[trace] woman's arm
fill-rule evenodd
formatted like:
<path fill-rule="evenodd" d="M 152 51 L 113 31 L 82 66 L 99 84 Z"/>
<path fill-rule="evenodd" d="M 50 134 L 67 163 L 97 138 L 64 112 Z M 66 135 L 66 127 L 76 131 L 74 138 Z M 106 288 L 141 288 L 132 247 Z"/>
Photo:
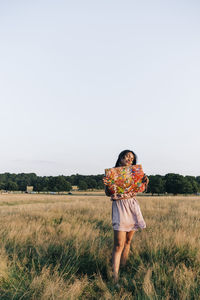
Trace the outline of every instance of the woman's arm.
<path fill-rule="evenodd" d="M 142 179 L 142 183 L 143 183 L 139 191 L 139 192 L 143 192 L 143 191 L 147 190 L 147 185 L 148 187 L 149 180 L 146 174 L 145 173 Z"/>

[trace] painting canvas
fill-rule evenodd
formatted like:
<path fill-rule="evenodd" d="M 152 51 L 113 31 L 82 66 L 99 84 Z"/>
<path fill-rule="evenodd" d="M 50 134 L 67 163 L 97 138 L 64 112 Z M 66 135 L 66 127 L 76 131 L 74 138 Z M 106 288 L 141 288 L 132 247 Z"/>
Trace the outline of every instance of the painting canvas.
<path fill-rule="evenodd" d="M 141 188 L 143 184 L 142 179 L 144 175 L 144 173 L 141 165 L 133 165 L 129 166 L 126 166 L 113 168 L 105 169 L 105 176 L 103 180 L 105 185 L 107 186 L 109 190 L 112 195 L 117 194 L 125 194 L 130 192 L 137 193 Z"/>

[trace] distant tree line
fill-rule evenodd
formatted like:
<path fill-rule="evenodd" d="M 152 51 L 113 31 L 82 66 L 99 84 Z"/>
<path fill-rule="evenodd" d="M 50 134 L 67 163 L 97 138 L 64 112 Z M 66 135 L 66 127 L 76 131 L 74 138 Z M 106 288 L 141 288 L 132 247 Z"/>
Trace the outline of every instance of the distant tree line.
<path fill-rule="evenodd" d="M 68 176 L 61 175 L 59 176 L 38 176 L 34 173 L 23 173 L 17 174 L 5 173 L 0 175 L 0 190 L 15 191 L 26 191 L 26 186 L 33 186 L 34 191 L 51 191 L 55 192 L 68 191 L 72 190 L 72 186 L 78 186 L 78 189 L 82 190 L 93 189 L 103 189 L 104 187 L 102 180 L 103 175 L 79 175 L 79 174 Z"/>
<path fill-rule="evenodd" d="M 171 173 L 169 173 L 164 176 L 158 175 L 150 175 L 149 178 L 149 183 L 148 187 L 147 192 L 152 194 L 161 194 L 168 193 L 176 195 L 177 194 L 195 194 L 199 192 L 200 190 L 200 176 L 194 177 L 196 176 L 185 176 L 177 174 Z"/>
<path fill-rule="evenodd" d="M 38 176 L 34 173 L 23 173 L 17 174 L 5 173 L 0 175 L 0 190 L 15 191 L 26 191 L 26 186 L 33 186 L 34 190 L 40 192 L 50 191 L 54 192 L 69 191 L 72 189 L 72 186 L 77 186 L 79 190 L 96 189 L 104 189 L 104 185 L 102 179 L 104 175 L 82 175 L 78 174 L 69 176 L 59 175 L 61 176 Z M 200 190 L 200 176 L 195 177 L 193 176 L 183 176 L 178 174 L 170 173 L 164 176 L 158 175 L 149 175 L 149 183 L 147 193 L 156 194 L 163 194 L 168 193 L 176 195 L 177 194 L 197 194 Z"/>

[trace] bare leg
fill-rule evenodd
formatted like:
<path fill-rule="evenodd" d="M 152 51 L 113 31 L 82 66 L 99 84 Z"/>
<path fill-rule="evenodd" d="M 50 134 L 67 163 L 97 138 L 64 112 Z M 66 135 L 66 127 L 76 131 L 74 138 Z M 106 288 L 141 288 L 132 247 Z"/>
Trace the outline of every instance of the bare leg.
<path fill-rule="evenodd" d="M 116 283 L 118 280 L 118 275 L 120 263 L 121 256 L 124 246 L 126 238 L 126 232 L 118 231 L 114 230 L 114 244 L 112 258 L 113 269 L 114 279 Z"/>
<path fill-rule="evenodd" d="M 131 241 L 135 232 L 136 231 L 129 231 L 131 232 L 126 232 L 126 238 L 123 251 L 121 257 L 121 265 L 124 266 L 125 266 L 125 265 L 127 261 L 130 249 L 130 247 Z"/>

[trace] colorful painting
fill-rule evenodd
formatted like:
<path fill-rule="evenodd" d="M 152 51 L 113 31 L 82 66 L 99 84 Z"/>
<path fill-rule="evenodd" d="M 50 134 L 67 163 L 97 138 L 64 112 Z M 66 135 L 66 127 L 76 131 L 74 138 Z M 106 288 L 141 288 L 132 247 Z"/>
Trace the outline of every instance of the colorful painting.
<path fill-rule="evenodd" d="M 112 195 L 121 194 L 126 194 L 131 192 L 136 193 L 137 193 L 142 190 L 143 190 L 144 183 L 142 181 L 144 174 L 143 170 L 141 165 L 131 165 L 133 166 L 128 166 L 120 167 L 105 169 L 105 175 L 103 180 L 105 185 L 108 187 L 109 191 Z"/>

